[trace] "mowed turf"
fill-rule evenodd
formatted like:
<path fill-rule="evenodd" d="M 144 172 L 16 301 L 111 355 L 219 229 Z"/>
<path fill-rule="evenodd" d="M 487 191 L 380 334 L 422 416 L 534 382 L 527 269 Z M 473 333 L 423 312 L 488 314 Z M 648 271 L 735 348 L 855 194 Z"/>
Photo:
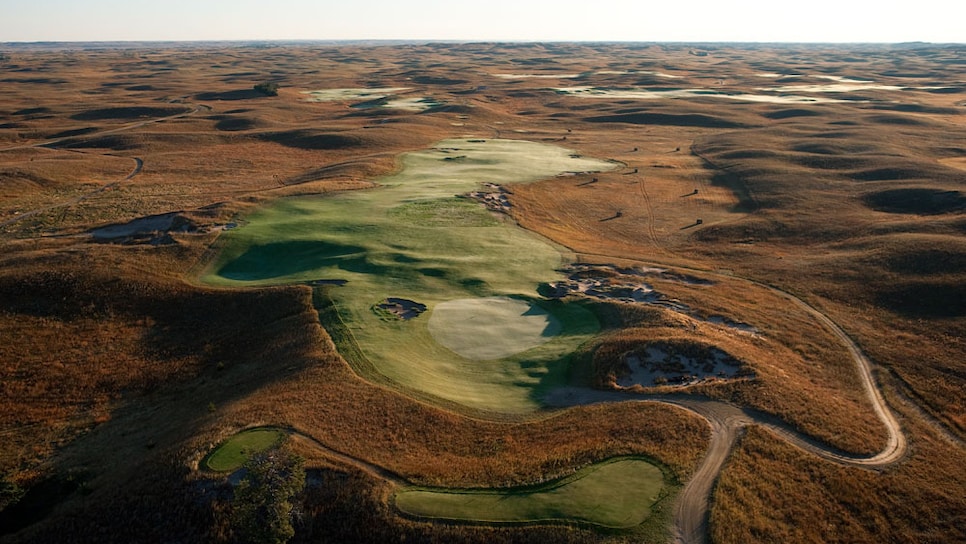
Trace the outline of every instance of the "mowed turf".
<path fill-rule="evenodd" d="M 567 172 L 601 171 L 616 168 L 616 163 L 579 157 L 565 148 L 525 141 L 464 139 L 441 141 L 435 148 L 403 155 L 401 172 L 376 180 L 381 186 L 372 190 L 350 192 L 331 197 L 308 197 L 282 200 L 253 214 L 244 227 L 227 233 L 222 252 L 202 280 L 216 285 L 265 285 L 320 280 L 345 280 L 345 285 L 328 290 L 342 320 L 365 360 L 351 361 L 363 374 L 372 369 L 408 390 L 482 410 L 506 413 L 525 413 L 537 409 L 540 390 L 565 382 L 567 356 L 599 328 L 593 314 L 578 306 L 534 299 L 538 283 L 555 280 L 562 260 L 561 249 L 486 211 L 482 206 L 456 196 L 479 189 L 482 183 L 525 183 Z M 521 312 L 547 312 L 558 325 L 538 343 L 520 344 L 508 327 L 493 341 L 525 347 L 497 354 L 498 358 L 463 356 L 437 342 L 427 326 L 438 303 L 485 297 L 512 297 L 529 307 Z M 391 296 L 426 304 L 428 313 L 410 320 L 391 320 L 373 307 Z M 476 334 L 465 322 L 458 326 L 467 334 Z M 477 332 L 490 328 L 483 322 Z"/>
<path fill-rule="evenodd" d="M 395 503 L 400 510 L 411 515 L 431 518 L 494 523 L 517 523 L 551 521 L 576 520 L 612 528 L 629 528 L 642 524 L 651 513 L 652 506 L 659 500 L 663 486 L 663 477 L 659 468 L 643 460 L 635 459 L 619 459 L 591 466 L 579 472 L 571 478 L 534 488 L 499 490 L 472 490 L 404 489 L 396 494 Z"/>
<path fill-rule="evenodd" d="M 536 347 L 545 343 L 560 332 L 562 327 L 558 319 L 544 309 L 523 300 L 504 297 L 485 297 L 453 300 L 438 304 L 431 315 L 428 326 L 433 338 L 439 343 L 465 358 L 472 360 L 487 360 L 504 358 Z"/>
<path fill-rule="evenodd" d="M 283 431 L 276 429 L 267 429 L 263 428 L 244 431 L 233 436 L 223 443 L 207 457 L 204 464 L 210 470 L 217 472 L 229 472 L 239 469 L 254 454 L 268 450 L 282 441 L 286 435 Z"/>

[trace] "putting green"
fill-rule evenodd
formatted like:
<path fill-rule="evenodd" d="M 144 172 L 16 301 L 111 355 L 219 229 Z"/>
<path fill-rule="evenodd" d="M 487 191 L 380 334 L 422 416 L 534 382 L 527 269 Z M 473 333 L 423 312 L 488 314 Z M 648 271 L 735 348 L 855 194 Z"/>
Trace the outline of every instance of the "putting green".
<path fill-rule="evenodd" d="M 558 334 L 562 328 L 558 319 L 544 309 L 522 300 L 500 297 L 487 297 L 447 301 L 437 305 L 429 319 L 428 327 L 432 336 L 436 341 L 464 358 L 472 360 L 492 360 L 511 356 L 542 345 Z"/>
<path fill-rule="evenodd" d="M 598 171 L 616 168 L 615 163 L 576 156 L 571 150 L 545 144 L 513 140 L 460 139 L 443 141 L 431 149 L 402 155 L 400 173 L 376 179 L 381 187 L 331 196 L 283 199 L 252 214 L 244 226 L 224 233 L 222 250 L 201 280 L 214 285 L 244 286 L 269 285 L 320 280 L 345 280 L 344 286 L 326 288 L 338 314 L 325 326 L 345 328 L 337 337 L 342 352 L 357 371 L 373 379 L 386 380 L 420 395 L 445 400 L 486 411 L 523 414 L 538 409 L 540 391 L 566 382 L 569 355 L 600 328 L 593 315 L 578 305 L 534 299 L 538 284 L 560 278 L 558 271 L 563 250 L 494 215 L 476 203 L 456 196 L 476 190 L 484 183 L 525 183 L 572 171 Z M 431 318 L 439 305 L 450 301 L 508 296 L 529 306 L 529 312 L 547 312 L 546 323 L 558 323 L 538 334 L 541 342 L 533 342 L 534 332 L 501 326 L 502 340 L 493 340 L 514 347 L 492 359 L 460 355 L 460 343 L 441 344 L 427 326 L 432 319 L 437 336 L 450 328 L 443 318 Z M 427 305 L 427 313 L 410 320 L 392 320 L 373 308 L 391 296 Z M 474 328 L 464 320 L 457 328 L 470 335 L 490 335 L 497 321 L 489 317 L 483 326 Z"/>
<path fill-rule="evenodd" d="M 217 447 L 204 461 L 204 465 L 210 470 L 217 472 L 231 472 L 241 467 L 254 454 L 265 451 L 279 444 L 286 437 L 286 433 L 277 429 L 252 429 L 236 434 Z"/>
<path fill-rule="evenodd" d="M 630 528 L 641 524 L 650 516 L 652 507 L 659 499 L 664 486 L 662 473 L 658 467 L 639 459 L 620 459 L 591 466 L 565 480 L 534 488 L 499 490 L 450 490 L 410 488 L 399 491 L 395 497 L 396 508 L 408 514 L 428 518 L 495 523 L 514 523 L 576 520 L 613 528 Z"/>

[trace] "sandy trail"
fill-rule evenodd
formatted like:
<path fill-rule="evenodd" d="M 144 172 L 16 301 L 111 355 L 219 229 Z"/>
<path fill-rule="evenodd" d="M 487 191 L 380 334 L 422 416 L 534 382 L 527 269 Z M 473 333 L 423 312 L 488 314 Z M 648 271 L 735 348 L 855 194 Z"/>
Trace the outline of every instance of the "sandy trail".
<path fill-rule="evenodd" d="M 108 183 L 68 201 L 24 212 L 14 217 L 0 223 L 0 228 L 16 223 L 22 220 L 51 210 L 74 205 L 95 195 L 118 186 L 120 183 L 131 180 L 141 172 L 144 164 L 143 159 L 136 157 L 129 157 L 135 162 L 135 166 L 130 173 L 120 180 Z M 193 115 L 203 110 L 210 111 L 212 107 L 205 105 L 198 105 L 191 110 L 169 116 L 130 123 L 116 128 L 98 131 L 85 135 L 81 138 L 92 138 L 126 131 L 165 121 L 177 119 Z M 0 152 L 7 151 L 41 147 L 49 147 L 53 148 L 58 144 L 65 141 L 79 138 L 74 136 L 41 141 L 12 147 L 0 148 Z M 110 154 L 104 154 L 108 156 L 118 156 Z M 84 152 L 74 151 L 78 153 Z"/>
<path fill-rule="evenodd" d="M 731 279 L 739 279 L 769 290 L 807 312 L 826 327 L 846 348 L 853 360 L 865 393 L 875 413 L 887 432 L 886 446 L 878 453 L 870 457 L 854 456 L 834 449 L 800 433 L 788 425 L 766 415 L 720 402 L 693 398 L 639 395 L 636 400 L 670 403 L 692 411 L 705 418 L 711 427 L 712 435 L 708 452 L 679 497 L 675 512 L 674 543 L 679 544 L 702 544 L 708 541 L 709 498 L 714 484 L 743 427 L 754 424 L 764 427 L 799 448 L 829 461 L 848 466 L 871 468 L 883 467 L 901 460 L 907 452 L 907 440 L 896 417 L 888 406 L 882 393 L 872 374 L 872 364 L 858 346 L 839 325 L 822 312 L 790 293 L 770 285 L 747 278 L 726 276 Z M 627 395 L 617 392 L 595 391 L 574 388 L 559 391 L 546 399 L 548 405 L 561 407 L 587 403 L 623 401 L 631 400 Z M 712 271 L 696 269 L 683 269 L 709 277 L 725 277 Z M 640 262 L 646 266 L 663 266 L 662 263 Z"/>

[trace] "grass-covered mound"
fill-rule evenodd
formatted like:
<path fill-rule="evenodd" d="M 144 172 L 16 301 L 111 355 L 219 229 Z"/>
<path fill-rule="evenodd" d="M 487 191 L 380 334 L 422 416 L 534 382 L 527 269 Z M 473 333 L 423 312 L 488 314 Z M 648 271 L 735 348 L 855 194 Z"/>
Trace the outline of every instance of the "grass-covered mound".
<path fill-rule="evenodd" d="M 638 526 L 651 515 L 651 509 L 661 497 L 664 486 L 663 477 L 659 468 L 641 459 L 619 459 L 591 466 L 566 479 L 535 487 L 500 490 L 472 490 L 404 489 L 395 496 L 395 505 L 403 512 L 420 517 L 490 523 L 519 523 L 553 521 L 579 521 L 612 528 L 629 528 Z"/>
<path fill-rule="evenodd" d="M 268 450 L 277 445 L 286 437 L 286 433 L 278 429 L 260 428 L 241 432 L 233 436 L 219 446 L 204 460 L 205 468 L 217 472 L 231 472 L 241 467 L 252 455 Z"/>

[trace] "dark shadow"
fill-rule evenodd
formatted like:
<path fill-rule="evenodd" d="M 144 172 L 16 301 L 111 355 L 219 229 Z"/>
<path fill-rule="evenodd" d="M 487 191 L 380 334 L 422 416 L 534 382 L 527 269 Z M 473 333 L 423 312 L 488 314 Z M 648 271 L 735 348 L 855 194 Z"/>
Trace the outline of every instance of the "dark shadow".
<path fill-rule="evenodd" d="M 220 269 L 218 275 L 227 279 L 242 281 L 261 281 L 284 277 L 322 268 L 335 268 L 351 272 L 377 274 L 388 272 L 384 267 L 368 262 L 365 247 L 338 244 L 319 241 L 292 241 L 271 243 L 252 247 Z"/>
<path fill-rule="evenodd" d="M 282 132 L 263 133 L 256 135 L 259 139 L 276 143 L 293 148 L 311 150 L 331 150 L 357 147 L 363 145 L 362 139 L 356 137 L 337 134 L 322 133 L 310 130 L 293 130 Z"/>
<path fill-rule="evenodd" d="M 60 141 L 56 143 L 56 147 L 74 149 L 110 149 L 116 151 L 132 150 L 141 147 L 141 146 L 136 136 L 129 134 L 112 134 L 103 136 L 96 136 L 89 138 L 71 138 Z M 43 146 L 46 147 L 53 147 L 53 144 Z"/>
<path fill-rule="evenodd" d="M 613 216 L 605 218 L 599 220 L 599 222 L 605 222 L 614 220 L 619 218 L 623 215 L 621 211 L 617 211 Z"/>
<path fill-rule="evenodd" d="M 745 183 L 738 175 L 722 170 L 717 170 L 711 181 L 712 186 L 719 187 L 724 187 L 730 190 L 738 200 L 738 203 L 731 207 L 729 211 L 733 213 L 750 213 L 755 211 L 760 207 L 754 199 Z M 715 168 L 713 164 L 707 163 L 709 167 Z"/>
<path fill-rule="evenodd" d="M 79 136 L 91 133 L 97 131 L 97 129 L 93 127 L 86 127 L 83 128 L 67 130 L 53 134 L 49 135 L 48 138 L 54 139 L 71 137 L 74 136 Z"/>
<path fill-rule="evenodd" d="M 824 115 L 820 112 L 815 110 L 800 108 L 793 108 L 789 109 L 783 109 L 763 114 L 764 117 L 771 119 L 778 120 L 794 118 L 819 116 Z"/>
<path fill-rule="evenodd" d="M 682 198 L 684 198 L 694 196 L 699 194 L 699 190 L 697 188 L 692 191 L 692 192 L 682 195 L 679 196 Z"/>
<path fill-rule="evenodd" d="M 924 319 L 963 318 L 966 314 L 966 285 L 958 282 L 923 282 L 884 286 L 876 297 L 878 304 L 900 315 L 911 318 Z"/>
<path fill-rule="evenodd" d="M 27 108 L 19 110 L 14 112 L 13 115 L 23 116 L 32 115 L 42 114 L 51 112 L 50 108 L 44 107 L 35 107 L 33 108 Z"/>
<path fill-rule="evenodd" d="M 947 191 L 931 188 L 903 188 L 876 192 L 864 195 L 862 199 L 866 205 L 875 210 L 891 213 L 928 215 L 934 215 L 966 211 L 966 195 L 959 191 Z"/>
<path fill-rule="evenodd" d="M 743 128 L 749 125 L 703 114 L 678 114 L 656 113 L 636 113 L 630 114 L 588 117 L 584 121 L 598 123 L 623 123 L 645 125 L 662 125 L 713 128 Z"/>
<path fill-rule="evenodd" d="M 462 85 L 467 83 L 467 80 L 443 77 L 439 76 L 415 76 L 410 80 L 414 83 L 425 85 L 439 85 L 443 86 L 450 85 Z"/>
<path fill-rule="evenodd" d="M 223 131 L 240 131 L 252 129 L 256 126 L 256 122 L 254 119 L 244 118 L 227 118 L 219 120 L 215 125 L 215 129 Z"/>
<path fill-rule="evenodd" d="M 172 116 L 181 113 L 186 113 L 190 111 L 180 107 L 158 107 L 135 106 L 131 107 L 122 107 L 95 109 L 82 112 L 72 115 L 70 119 L 79 120 L 91 121 L 102 120 L 132 120 L 148 118 L 160 118 Z"/>
<path fill-rule="evenodd" d="M 252 88 L 221 92 L 211 92 L 201 93 L 195 96 L 196 100 L 215 101 L 229 101 L 253 99 L 258 98 L 262 98 L 266 96 Z"/>

